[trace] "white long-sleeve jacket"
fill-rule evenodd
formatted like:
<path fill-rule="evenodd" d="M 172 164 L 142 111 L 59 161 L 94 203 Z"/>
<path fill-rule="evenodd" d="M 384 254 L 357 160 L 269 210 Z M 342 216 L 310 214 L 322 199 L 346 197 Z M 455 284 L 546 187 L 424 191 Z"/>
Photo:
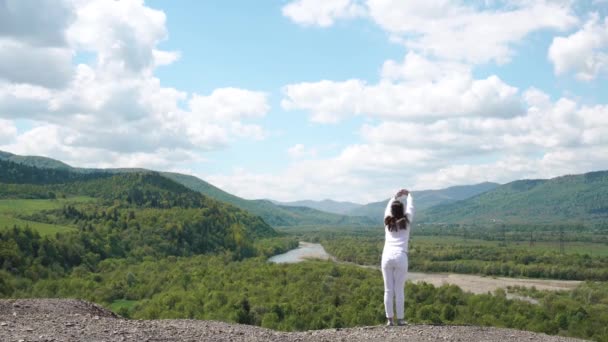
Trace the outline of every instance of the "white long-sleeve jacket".
<path fill-rule="evenodd" d="M 414 211 L 413 198 L 410 192 L 407 197 L 403 196 L 396 198 L 394 196 L 388 201 L 384 216 L 385 218 L 391 215 L 391 204 L 395 199 L 404 203 L 405 210 L 405 214 L 409 222 L 406 230 L 398 230 L 394 232 L 389 231 L 388 226 L 385 226 L 385 242 L 383 254 L 391 253 L 391 254 L 403 252 L 407 253 L 408 251 L 409 235 L 411 230 L 414 217 Z"/>

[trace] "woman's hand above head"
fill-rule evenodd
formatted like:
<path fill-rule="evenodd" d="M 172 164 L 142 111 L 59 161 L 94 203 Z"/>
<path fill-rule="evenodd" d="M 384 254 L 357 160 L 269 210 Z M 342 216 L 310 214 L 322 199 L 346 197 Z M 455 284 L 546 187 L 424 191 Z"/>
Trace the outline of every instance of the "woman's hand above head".
<path fill-rule="evenodd" d="M 402 190 L 399 190 L 395 196 L 397 198 L 403 196 L 408 196 L 409 194 L 409 190 L 405 189 L 400 189 Z"/>

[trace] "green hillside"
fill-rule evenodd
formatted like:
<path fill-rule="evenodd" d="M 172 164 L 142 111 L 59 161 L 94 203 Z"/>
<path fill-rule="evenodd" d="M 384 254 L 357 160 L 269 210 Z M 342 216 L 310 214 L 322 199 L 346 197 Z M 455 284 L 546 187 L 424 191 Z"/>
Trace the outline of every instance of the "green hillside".
<path fill-rule="evenodd" d="M 75 227 L 82 229 L 84 225 L 93 227 L 101 221 L 107 221 L 109 216 L 115 221 L 125 218 L 122 232 L 128 235 L 132 233 L 128 228 L 133 218 L 143 213 L 146 220 L 155 216 L 151 223 L 144 225 L 145 229 L 153 229 L 162 228 L 163 234 L 171 232 L 173 226 L 182 234 L 184 228 L 179 228 L 180 224 L 191 225 L 189 234 L 193 237 L 203 231 L 213 231 L 221 238 L 213 243 L 216 247 L 230 245 L 229 241 L 233 239 L 250 240 L 257 237 L 275 236 L 276 232 L 260 218 L 233 206 L 214 200 L 154 172 L 109 174 L 103 173 L 79 174 L 68 170 L 44 169 L 0 160 L 0 169 L 2 173 L 0 185 L 0 200 L 3 200 L 2 213 L 4 217 L 11 216 L 15 219 L 62 226 Z M 77 201 L 73 203 L 64 203 L 59 209 L 58 204 L 65 198 L 74 198 L 74 196 L 85 196 L 96 201 Z M 33 205 L 35 200 L 56 200 L 57 202 L 46 203 L 49 207 L 38 207 L 42 204 Z M 42 209 L 35 213 L 26 212 L 26 207 Z M 27 179 L 42 180 L 37 184 L 26 183 Z M 190 243 L 197 240 L 179 238 Z M 151 235 L 159 232 L 150 231 Z"/>
<path fill-rule="evenodd" d="M 416 211 L 418 213 L 433 206 L 462 200 L 476 195 L 496 188 L 500 184 L 488 182 L 484 182 L 479 184 L 449 187 L 445 189 L 413 191 Z M 388 199 L 382 201 L 370 203 L 350 211 L 349 214 L 367 216 L 372 218 L 381 219 L 385 209 Z"/>
<path fill-rule="evenodd" d="M 569 175 L 546 180 L 520 180 L 509 183 L 492 190 L 462 201 L 436 206 L 425 211 L 419 216 L 418 220 L 431 223 L 447 222 L 452 223 L 472 223 L 495 222 L 520 223 L 561 223 L 608 222 L 608 171 L 599 171 L 578 175 Z"/>
<path fill-rule="evenodd" d="M 262 218 L 269 224 L 273 226 L 346 225 L 366 226 L 376 223 L 366 217 L 347 217 L 342 215 L 315 210 L 308 210 L 297 207 L 279 206 L 267 200 L 247 200 L 228 193 L 194 176 L 168 172 L 161 172 L 159 174 L 192 190 L 199 192 L 204 195 L 222 202 L 230 204 L 247 211 Z M 59 161 L 43 157 L 18 156 L 7 152 L 0 151 L 0 161 L 7 160 L 23 164 L 28 161 L 26 165 L 42 169 L 54 169 L 65 177 L 72 179 L 88 179 L 102 177 L 108 177 L 114 174 L 129 173 L 138 173 L 153 172 L 145 169 L 96 169 L 74 168 Z M 20 181 L 28 183 L 34 182 L 39 183 L 31 179 Z M 0 167 L 0 182 L 2 182 L 2 171 Z M 61 176 L 52 176 L 53 179 Z"/>
<path fill-rule="evenodd" d="M 49 158 L 37 156 L 21 156 L 12 154 L 8 152 L 0 151 L 0 160 L 6 160 L 25 165 L 38 167 L 41 168 L 69 169 L 72 167 L 58 160 Z"/>
<path fill-rule="evenodd" d="M 316 225 L 374 225 L 373 221 L 365 217 L 353 217 L 320 211 L 312 208 L 277 205 L 268 200 L 247 200 L 230 194 L 196 177 L 182 174 L 164 172 L 163 175 L 191 189 L 223 202 L 229 203 L 261 217 L 268 223 L 273 226 L 293 226 Z"/>

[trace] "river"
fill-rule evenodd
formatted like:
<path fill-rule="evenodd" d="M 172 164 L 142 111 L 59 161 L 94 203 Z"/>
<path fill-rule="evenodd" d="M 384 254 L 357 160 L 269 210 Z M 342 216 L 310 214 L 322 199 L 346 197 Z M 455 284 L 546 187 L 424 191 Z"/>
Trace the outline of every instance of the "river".
<path fill-rule="evenodd" d="M 574 290 L 582 281 L 571 281 L 538 279 L 495 277 L 449 273 L 433 273 L 409 272 L 408 277 L 408 281 L 416 282 L 425 282 L 436 286 L 440 286 L 444 284 L 451 284 L 456 285 L 465 291 L 478 294 L 492 292 L 499 288 L 506 289 L 510 286 L 530 287 L 534 287 L 539 290 L 561 291 L 568 290 Z M 317 243 L 304 242 L 300 242 L 298 248 L 291 250 L 286 253 L 274 256 L 269 259 L 270 262 L 279 263 L 295 263 L 304 261 L 308 259 L 315 259 L 330 260 L 338 262 L 334 257 L 327 253 L 322 245 Z M 535 299 L 508 294 L 509 297 L 525 300 L 531 302 L 536 303 Z M 372 268 L 379 270 L 379 266 L 370 266 L 356 265 L 358 266 Z"/>
<path fill-rule="evenodd" d="M 326 252 L 324 248 L 321 244 L 306 242 L 299 242 L 299 247 L 282 254 L 276 255 L 268 259 L 270 262 L 279 263 L 296 263 L 310 259 L 335 260 L 335 258 L 330 255 Z"/>

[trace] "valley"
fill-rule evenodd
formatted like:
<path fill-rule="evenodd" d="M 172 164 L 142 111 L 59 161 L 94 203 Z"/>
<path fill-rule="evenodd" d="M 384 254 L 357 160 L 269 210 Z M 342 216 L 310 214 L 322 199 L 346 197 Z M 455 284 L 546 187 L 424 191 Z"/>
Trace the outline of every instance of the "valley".
<path fill-rule="evenodd" d="M 241 206 L 264 202 L 223 202 L 215 197 L 226 196 L 216 190 L 191 189 L 202 181 L 177 182 L 161 173 L 144 170 L 74 170 L 45 159 L 44 168 L 30 158 L 27 165 L 0 159 L 0 295 L 4 298 L 81 298 L 103 305 L 124 317 L 142 319 L 199 319 L 241 323 L 286 331 L 350 327 L 381 324 L 384 319 L 382 303 L 383 283 L 377 268 L 383 245 L 383 228 L 343 219 L 337 214 L 321 214 L 310 208 L 267 206 L 282 225 L 272 224 Z M 605 341 L 608 322 L 608 254 L 605 247 L 608 235 L 600 212 L 585 224 L 562 222 L 504 223 L 426 222 L 416 225 L 411 236 L 410 255 L 411 282 L 406 285 L 406 318 L 414 324 L 458 324 L 505 327 Z M 287 261 L 306 260 L 298 263 L 271 263 L 267 259 L 298 248 L 300 256 L 287 256 Z M 477 193 L 448 205 L 453 206 L 488 195 Z M 601 189 L 603 178 L 594 175 L 592 187 Z M 487 193 L 499 191 L 503 186 L 491 186 Z M 328 260 L 309 260 L 311 256 L 322 256 Z M 294 212 L 304 216 L 294 220 Z M 420 212 L 433 212 L 435 206 Z"/>

